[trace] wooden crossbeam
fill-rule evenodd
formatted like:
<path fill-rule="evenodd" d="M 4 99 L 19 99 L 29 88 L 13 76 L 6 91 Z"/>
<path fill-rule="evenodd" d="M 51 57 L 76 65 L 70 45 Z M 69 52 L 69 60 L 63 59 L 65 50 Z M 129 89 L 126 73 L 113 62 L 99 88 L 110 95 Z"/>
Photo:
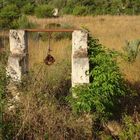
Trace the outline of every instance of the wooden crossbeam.
<path fill-rule="evenodd" d="M 73 32 L 75 30 L 79 30 L 77 29 L 24 29 L 25 31 L 30 32 Z"/>

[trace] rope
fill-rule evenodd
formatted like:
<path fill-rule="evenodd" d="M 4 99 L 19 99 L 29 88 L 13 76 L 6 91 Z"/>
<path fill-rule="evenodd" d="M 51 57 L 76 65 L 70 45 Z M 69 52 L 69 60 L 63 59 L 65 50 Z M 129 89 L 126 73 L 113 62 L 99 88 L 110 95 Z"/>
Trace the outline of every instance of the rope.
<path fill-rule="evenodd" d="M 51 50 L 52 52 L 51 47 L 51 33 L 49 33 L 48 44 L 48 50 L 47 54 L 50 54 Z"/>

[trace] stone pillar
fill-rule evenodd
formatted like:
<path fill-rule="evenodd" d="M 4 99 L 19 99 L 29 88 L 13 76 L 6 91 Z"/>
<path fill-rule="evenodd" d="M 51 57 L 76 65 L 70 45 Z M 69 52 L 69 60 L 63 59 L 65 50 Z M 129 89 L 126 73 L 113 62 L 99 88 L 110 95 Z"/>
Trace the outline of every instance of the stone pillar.
<path fill-rule="evenodd" d="M 28 52 L 27 37 L 26 32 L 23 30 L 10 30 L 9 34 L 10 44 L 10 55 L 8 59 L 7 71 L 7 75 L 11 77 L 11 80 L 16 81 L 21 81 L 21 78 L 22 74 L 26 73 L 28 70 Z"/>
<path fill-rule="evenodd" d="M 87 75 L 89 70 L 89 65 L 88 52 L 87 48 L 88 49 L 87 41 L 88 37 L 88 33 L 85 31 L 79 30 L 75 30 L 72 35 L 72 87 L 76 86 L 74 85 L 89 83 L 89 75 Z"/>

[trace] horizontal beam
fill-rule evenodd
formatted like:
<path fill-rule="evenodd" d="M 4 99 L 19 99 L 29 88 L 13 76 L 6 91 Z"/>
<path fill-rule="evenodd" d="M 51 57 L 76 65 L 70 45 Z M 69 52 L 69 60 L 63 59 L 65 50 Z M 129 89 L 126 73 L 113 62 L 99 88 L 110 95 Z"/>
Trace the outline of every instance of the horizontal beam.
<path fill-rule="evenodd" d="M 24 29 L 25 31 L 30 32 L 73 32 L 74 30 L 78 30 L 76 29 Z"/>

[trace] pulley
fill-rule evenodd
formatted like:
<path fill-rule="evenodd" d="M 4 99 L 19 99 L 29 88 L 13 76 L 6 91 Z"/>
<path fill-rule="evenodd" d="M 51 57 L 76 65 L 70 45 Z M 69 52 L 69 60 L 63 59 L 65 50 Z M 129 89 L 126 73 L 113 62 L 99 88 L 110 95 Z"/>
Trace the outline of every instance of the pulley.
<path fill-rule="evenodd" d="M 44 63 L 47 65 L 52 65 L 55 61 L 54 57 L 52 56 L 50 52 L 52 51 L 51 48 L 51 33 L 49 33 L 48 42 L 49 42 L 48 47 L 47 55 L 44 60 Z"/>

